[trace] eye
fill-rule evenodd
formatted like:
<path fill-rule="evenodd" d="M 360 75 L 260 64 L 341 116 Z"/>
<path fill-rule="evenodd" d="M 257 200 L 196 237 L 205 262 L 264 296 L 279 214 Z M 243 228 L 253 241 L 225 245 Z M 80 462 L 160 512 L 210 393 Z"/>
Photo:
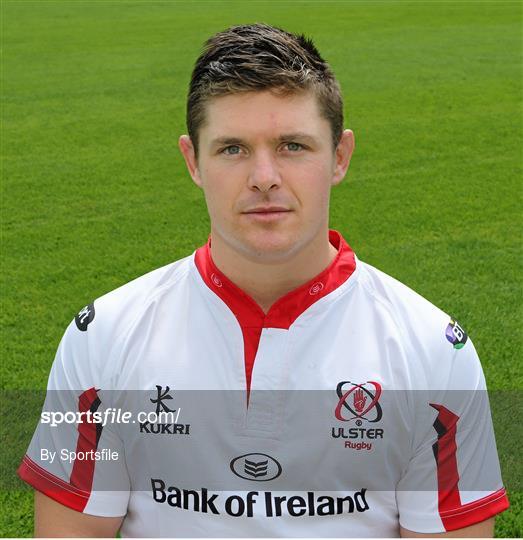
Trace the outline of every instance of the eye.
<path fill-rule="evenodd" d="M 300 151 L 300 150 L 304 149 L 304 146 L 298 143 L 294 142 L 290 142 L 285 145 L 289 151 L 294 152 Z"/>
<path fill-rule="evenodd" d="M 235 155 L 239 154 L 241 149 L 240 148 L 238 145 L 231 145 L 221 150 L 221 154 L 222 153 L 226 155 Z"/>

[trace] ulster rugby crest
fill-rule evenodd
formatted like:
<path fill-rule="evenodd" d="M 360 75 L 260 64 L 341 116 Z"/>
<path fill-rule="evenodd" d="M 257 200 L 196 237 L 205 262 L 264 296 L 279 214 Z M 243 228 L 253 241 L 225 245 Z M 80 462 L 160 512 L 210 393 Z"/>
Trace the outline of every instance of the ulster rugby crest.
<path fill-rule="evenodd" d="M 338 383 L 336 390 L 339 400 L 335 410 L 335 417 L 341 421 L 347 421 L 356 420 L 356 425 L 362 425 L 362 419 L 370 423 L 375 423 L 380 421 L 382 417 L 382 410 L 379 401 L 381 394 L 381 386 L 378 382 L 371 381 L 361 384 L 352 383 L 349 381 L 342 381 Z"/>
<path fill-rule="evenodd" d="M 355 383 L 348 381 L 340 381 L 335 390 L 338 397 L 338 402 L 335 408 L 334 415 L 337 420 L 343 422 L 353 422 L 357 427 L 351 427 L 345 428 L 337 426 L 331 427 L 331 437 L 338 439 L 349 439 L 344 441 L 345 448 L 357 450 L 372 450 L 375 440 L 383 438 L 384 430 L 377 427 L 362 427 L 365 422 L 369 424 L 376 424 L 382 419 L 383 411 L 379 401 L 382 393 L 382 387 L 378 382 L 370 381 L 363 383 Z"/>

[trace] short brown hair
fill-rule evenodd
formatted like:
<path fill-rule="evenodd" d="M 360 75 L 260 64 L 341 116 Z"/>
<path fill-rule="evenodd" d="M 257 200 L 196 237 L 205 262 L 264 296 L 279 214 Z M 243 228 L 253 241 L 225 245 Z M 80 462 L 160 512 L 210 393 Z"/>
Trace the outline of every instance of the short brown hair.
<path fill-rule="evenodd" d="M 214 35 L 206 41 L 203 51 L 196 62 L 190 82 L 187 105 L 187 128 L 195 149 L 198 156 L 198 133 L 205 120 L 205 104 L 209 98 L 249 91 L 271 90 L 280 95 L 286 95 L 311 89 L 317 97 L 321 113 L 330 123 L 334 148 L 339 144 L 343 128 L 343 104 L 340 87 L 330 67 L 321 56 L 311 39 L 260 23 L 249 25 L 234 26 Z"/>

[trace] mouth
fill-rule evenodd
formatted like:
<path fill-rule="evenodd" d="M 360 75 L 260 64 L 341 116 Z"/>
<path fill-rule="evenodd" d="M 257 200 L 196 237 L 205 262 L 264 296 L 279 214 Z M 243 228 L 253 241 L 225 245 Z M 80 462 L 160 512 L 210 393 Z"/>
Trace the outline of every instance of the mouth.
<path fill-rule="evenodd" d="M 288 208 L 279 206 L 266 206 L 262 207 L 257 207 L 241 212 L 248 218 L 256 221 L 267 222 L 272 222 L 277 221 L 283 219 L 293 211 Z"/>
<path fill-rule="evenodd" d="M 291 210 L 287 208 L 278 206 L 270 206 L 266 207 L 258 207 L 244 211 L 243 213 L 246 214 L 264 214 L 279 213 L 283 213 L 290 212 Z"/>

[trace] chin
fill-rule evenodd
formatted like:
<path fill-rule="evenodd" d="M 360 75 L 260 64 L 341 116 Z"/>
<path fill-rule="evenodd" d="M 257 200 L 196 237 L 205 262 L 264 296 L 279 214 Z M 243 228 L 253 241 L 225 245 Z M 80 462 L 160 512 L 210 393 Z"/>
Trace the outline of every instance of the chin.
<path fill-rule="evenodd" d="M 255 262 L 278 263 L 284 262 L 292 257 L 299 250 L 299 245 L 293 236 L 287 232 L 277 234 L 268 231 L 261 233 L 257 233 L 249 238 L 237 239 L 241 245 L 241 250 L 247 258 Z"/>

